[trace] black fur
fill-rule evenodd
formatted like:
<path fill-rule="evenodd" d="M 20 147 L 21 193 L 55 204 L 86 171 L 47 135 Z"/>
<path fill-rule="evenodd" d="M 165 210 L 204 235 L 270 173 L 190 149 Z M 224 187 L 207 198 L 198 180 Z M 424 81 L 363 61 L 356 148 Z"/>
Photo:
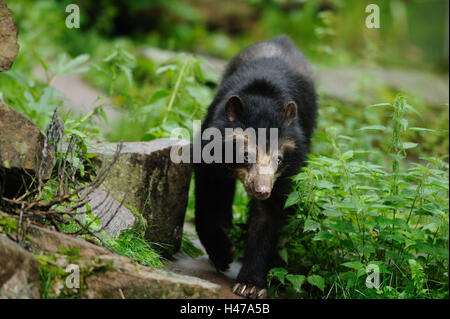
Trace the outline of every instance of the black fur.
<path fill-rule="evenodd" d="M 308 62 L 288 37 L 282 36 L 247 47 L 229 63 L 218 91 L 209 109 L 201 130 L 214 126 L 224 132 L 225 127 L 258 128 L 279 128 L 279 138 L 287 138 L 295 141 L 296 147 L 285 154 L 280 169 L 282 173 L 275 183 L 270 197 L 265 200 L 251 199 L 247 240 L 242 268 L 236 282 L 263 288 L 266 286 L 266 275 L 276 254 L 278 236 L 287 212 L 284 208 L 286 198 L 292 188 L 289 176 L 298 173 L 303 164 L 310 147 L 310 141 L 315 125 L 317 113 L 316 94 Z M 235 188 L 235 178 L 233 174 L 233 165 L 226 167 L 222 164 L 209 164 L 201 163 L 195 165 L 196 227 L 199 237 L 211 260 L 219 271 L 225 271 L 232 261 L 232 246 L 228 236 L 232 223 L 232 205 Z M 241 97 L 245 104 L 244 113 L 235 121 L 230 121 L 225 114 L 225 103 L 232 94 Z M 297 118 L 289 126 L 284 122 L 283 107 L 288 101 L 295 101 L 298 107 Z"/>

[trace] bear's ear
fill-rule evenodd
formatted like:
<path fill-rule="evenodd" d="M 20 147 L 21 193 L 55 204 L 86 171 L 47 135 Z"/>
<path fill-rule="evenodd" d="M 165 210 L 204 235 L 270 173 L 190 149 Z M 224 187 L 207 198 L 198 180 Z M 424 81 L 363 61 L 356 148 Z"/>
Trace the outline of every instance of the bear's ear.
<path fill-rule="evenodd" d="M 297 116 L 297 108 L 298 110 L 297 104 L 293 101 L 289 101 L 291 102 L 286 103 L 283 108 L 284 118 L 287 125 L 290 125 Z"/>
<path fill-rule="evenodd" d="M 238 95 L 234 95 L 230 97 L 226 103 L 225 108 L 225 110 L 227 117 L 230 121 L 234 121 L 240 117 L 243 113 L 244 109 L 244 103 L 242 99 Z"/>

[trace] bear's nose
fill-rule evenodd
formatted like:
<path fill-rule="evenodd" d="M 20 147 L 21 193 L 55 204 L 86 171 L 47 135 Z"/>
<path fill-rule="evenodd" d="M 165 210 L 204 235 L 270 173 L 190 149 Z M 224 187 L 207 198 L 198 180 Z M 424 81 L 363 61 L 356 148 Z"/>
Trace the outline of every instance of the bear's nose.
<path fill-rule="evenodd" d="M 257 186 L 255 190 L 256 194 L 258 199 L 267 199 L 270 195 L 271 191 L 269 187 L 267 186 Z"/>

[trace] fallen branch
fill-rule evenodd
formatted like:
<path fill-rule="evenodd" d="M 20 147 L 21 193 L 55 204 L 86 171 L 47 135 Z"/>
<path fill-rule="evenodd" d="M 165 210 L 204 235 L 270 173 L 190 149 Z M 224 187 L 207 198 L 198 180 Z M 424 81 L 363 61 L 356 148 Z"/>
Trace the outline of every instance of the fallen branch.
<path fill-rule="evenodd" d="M 77 168 L 74 164 L 74 159 L 77 149 L 78 141 L 76 137 L 72 136 L 63 156 L 60 157 L 56 174 L 57 189 L 55 198 L 47 200 L 42 199 L 44 183 L 43 174 L 46 170 L 44 162 L 48 163 L 48 157 L 51 151 L 58 155 L 58 148 L 64 128 L 62 122 L 57 116 L 55 111 L 46 133 L 47 135 L 44 144 L 44 149 L 37 159 L 38 162 L 36 176 L 32 176 L 33 183 L 25 193 L 17 198 L 7 198 L 3 196 L 4 182 L 0 183 L 0 208 L 10 214 L 18 217 L 17 241 L 20 245 L 25 237 L 26 229 L 22 226 L 29 224 L 30 220 L 37 221 L 47 220 L 54 226 L 56 230 L 60 231 L 58 224 L 68 224 L 70 220 L 74 222 L 81 228 L 75 233 L 79 235 L 87 234 L 95 238 L 105 247 L 110 250 L 104 242 L 97 234 L 105 228 L 116 215 L 123 204 L 125 197 L 109 220 L 98 230 L 94 231 L 89 228 L 93 221 L 85 224 L 79 219 L 79 215 L 86 213 L 78 210 L 88 203 L 90 194 L 100 186 L 107 177 L 118 158 L 123 147 L 123 141 L 118 146 L 111 161 L 99 169 L 97 174 L 92 181 L 82 185 L 77 185 L 76 174 Z M 1 178 L 4 172 L 0 171 Z"/>

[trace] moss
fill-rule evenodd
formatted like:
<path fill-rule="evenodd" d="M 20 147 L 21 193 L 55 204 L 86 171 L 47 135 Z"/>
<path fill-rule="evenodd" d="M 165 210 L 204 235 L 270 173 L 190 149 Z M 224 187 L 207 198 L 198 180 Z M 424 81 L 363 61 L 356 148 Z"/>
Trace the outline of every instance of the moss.
<path fill-rule="evenodd" d="M 9 216 L 5 214 L 0 211 L 0 233 L 6 234 L 11 233 L 17 233 L 18 225 L 18 221 L 16 218 Z"/>
<path fill-rule="evenodd" d="M 10 163 L 8 163 L 10 162 L 6 160 L 3 162 L 3 166 L 8 169 L 12 168 L 11 167 Z"/>
<path fill-rule="evenodd" d="M 66 276 L 67 274 L 64 269 L 55 265 L 55 264 L 57 260 L 56 256 L 49 256 L 36 254 L 34 255 L 38 262 L 40 268 L 47 270 L 55 275 L 55 276 L 62 277 Z"/>
<path fill-rule="evenodd" d="M 163 299 L 155 296 L 154 292 L 149 289 L 146 290 L 146 291 L 138 293 L 134 293 L 126 297 L 129 299 Z"/>
<path fill-rule="evenodd" d="M 8 234 L 13 236 L 14 239 L 17 235 L 18 227 L 18 220 L 14 217 L 0 211 L 0 233 L 5 235 L 6 237 Z M 28 234 L 26 234 L 25 239 L 22 243 L 23 248 L 27 248 L 30 244 L 30 242 Z"/>
<path fill-rule="evenodd" d="M 92 267 L 92 268 L 88 275 L 90 276 L 91 275 L 99 273 L 105 273 L 109 271 L 113 270 L 114 264 L 115 263 L 111 260 L 106 264 L 105 265 L 103 260 L 99 258 L 96 258 L 95 263 L 99 266 L 96 266 Z"/>
<path fill-rule="evenodd" d="M 69 262 L 70 263 L 74 263 L 80 259 L 81 258 L 81 254 L 79 248 L 74 246 L 70 247 L 61 246 L 58 251 L 58 253 L 67 257 Z"/>
<path fill-rule="evenodd" d="M 87 260 L 82 260 L 78 249 L 69 248 L 65 247 L 61 247 L 57 252 L 45 255 L 37 254 L 34 255 L 39 264 L 40 284 L 40 290 L 41 298 L 46 299 L 69 299 L 80 298 L 86 291 L 89 288 L 86 282 L 89 277 L 100 273 L 104 273 L 112 270 L 114 265 L 113 260 L 106 263 L 97 257 L 92 264 Z M 65 266 L 71 264 L 75 264 L 79 266 L 80 284 L 80 288 L 68 288 L 65 284 L 66 278 L 72 273 L 66 271 L 65 267 L 60 266 L 61 264 Z"/>
<path fill-rule="evenodd" d="M 69 289 L 64 284 L 66 277 L 71 274 L 55 264 L 58 258 L 54 255 L 49 256 L 45 255 L 34 255 L 39 264 L 40 284 L 40 294 L 42 299 L 70 299 L 79 298 L 83 289 L 83 276 L 80 269 L 80 289 Z"/>

